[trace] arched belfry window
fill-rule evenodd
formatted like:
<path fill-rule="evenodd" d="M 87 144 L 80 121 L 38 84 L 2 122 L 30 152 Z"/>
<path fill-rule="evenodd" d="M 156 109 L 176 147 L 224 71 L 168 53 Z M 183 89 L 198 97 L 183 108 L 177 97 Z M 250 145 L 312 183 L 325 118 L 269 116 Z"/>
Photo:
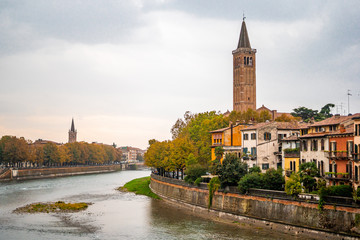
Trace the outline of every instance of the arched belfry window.
<path fill-rule="evenodd" d="M 247 64 L 245 65 L 249 65 L 249 57 L 247 57 Z"/>
<path fill-rule="evenodd" d="M 251 56 L 250 58 L 249 65 L 252 66 L 253 64 L 253 60 Z"/>
<path fill-rule="evenodd" d="M 246 57 L 244 57 L 244 65 L 246 65 Z"/>

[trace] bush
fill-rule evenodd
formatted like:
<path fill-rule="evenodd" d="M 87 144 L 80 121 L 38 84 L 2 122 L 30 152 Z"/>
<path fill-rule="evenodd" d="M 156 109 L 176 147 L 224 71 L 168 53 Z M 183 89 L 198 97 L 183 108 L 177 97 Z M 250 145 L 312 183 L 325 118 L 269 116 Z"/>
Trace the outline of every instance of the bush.
<path fill-rule="evenodd" d="M 289 195 L 296 196 L 300 193 L 302 192 L 303 188 L 300 182 L 300 176 L 297 174 L 295 173 L 294 172 L 286 182 L 285 185 L 285 192 Z"/>
<path fill-rule="evenodd" d="M 201 181 L 202 183 L 202 178 L 200 177 L 198 178 L 194 181 L 194 183 L 195 185 L 200 186 Z"/>
<path fill-rule="evenodd" d="M 263 184 L 263 179 L 260 173 L 254 172 L 247 174 L 243 177 L 241 179 L 238 183 L 238 188 L 241 193 L 247 193 L 250 188 L 262 188 Z"/>
<path fill-rule="evenodd" d="M 249 168 L 249 173 L 261 173 L 261 170 L 259 166 L 255 166 L 251 168 Z"/>
<path fill-rule="evenodd" d="M 352 194 L 353 190 L 351 186 L 347 185 L 339 185 L 335 186 L 331 186 L 327 188 L 327 192 L 329 196 L 335 196 L 348 197 L 352 197 Z"/>
<path fill-rule="evenodd" d="M 218 177 L 213 177 L 215 178 L 212 178 L 208 184 L 209 193 L 208 204 L 208 209 L 210 209 L 212 205 L 212 202 L 214 194 L 218 189 L 220 186 L 220 181 Z"/>
<path fill-rule="evenodd" d="M 284 190 L 283 187 L 285 183 L 285 180 L 282 174 L 282 169 L 280 168 L 276 170 L 272 168 L 273 169 L 268 169 L 265 174 L 262 175 L 263 179 L 263 189 L 276 190 L 280 191 Z"/>
<path fill-rule="evenodd" d="M 185 181 L 186 182 L 192 184 L 194 183 L 196 179 L 200 178 L 201 176 L 206 174 L 207 170 L 208 169 L 204 167 L 199 164 L 195 164 L 188 167 L 185 172 L 186 175 L 184 179 Z"/>

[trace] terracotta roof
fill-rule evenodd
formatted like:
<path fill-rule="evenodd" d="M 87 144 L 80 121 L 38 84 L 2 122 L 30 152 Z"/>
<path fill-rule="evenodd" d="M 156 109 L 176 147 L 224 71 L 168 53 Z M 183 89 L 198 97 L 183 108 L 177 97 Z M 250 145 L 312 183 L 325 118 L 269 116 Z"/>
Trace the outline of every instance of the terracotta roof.
<path fill-rule="evenodd" d="M 242 129 L 242 131 L 251 130 L 255 130 L 261 127 L 271 124 L 271 122 L 261 122 L 263 123 L 258 123 L 248 127 L 249 128 Z"/>
<path fill-rule="evenodd" d="M 360 117 L 360 113 L 355 114 L 350 116 L 343 116 L 335 115 L 331 117 L 321 121 L 317 122 L 314 123 L 310 125 L 310 127 L 321 126 L 331 125 L 335 125 L 339 124 L 348 120 L 350 120 L 357 117 Z"/>
<path fill-rule="evenodd" d="M 299 126 L 298 122 L 277 122 L 271 121 L 273 122 L 264 122 L 256 124 L 247 128 L 243 129 L 243 131 L 249 130 L 253 130 L 261 128 L 265 126 L 272 125 L 278 129 L 283 130 L 293 130 L 300 129 Z"/>
<path fill-rule="evenodd" d="M 330 136 L 330 137 L 334 135 L 350 135 L 354 133 L 354 125 L 353 124 L 349 125 L 345 128 L 341 128 L 335 131 L 331 132 L 312 133 L 311 133 L 304 135 L 300 136 L 300 138 L 308 138 L 321 137 Z"/>
<path fill-rule="evenodd" d="M 217 129 L 217 130 L 210 131 L 210 133 L 215 133 L 222 132 L 228 129 L 230 129 L 230 127 L 226 127 L 226 128 Z"/>
<path fill-rule="evenodd" d="M 354 125 L 352 124 L 350 125 L 349 125 L 345 128 L 341 128 L 333 132 L 330 132 L 329 134 L 330 136 L 333 135 L 351 134 L 355 133 L 354 132 Z"/>
<path fill-rule="evenodd" d="M 321 132 L 323 133 L 311 133 L 304 135 L 300 136 L 300 138 L 309 138 L 320 137 L 324 137 L 328 135 L 328 133 Z"/>

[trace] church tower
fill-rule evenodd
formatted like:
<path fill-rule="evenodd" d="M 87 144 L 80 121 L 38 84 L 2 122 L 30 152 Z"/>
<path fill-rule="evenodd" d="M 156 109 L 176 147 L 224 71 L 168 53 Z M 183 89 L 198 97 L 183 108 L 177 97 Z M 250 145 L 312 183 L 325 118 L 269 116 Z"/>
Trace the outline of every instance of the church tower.
<path fill-rule="evenodd" d="M 77 135 L 77 131 L 75 130 L 74 123 L 74 119 L 72 119 L 71 129 L 69 131 L 69 138 L 68 142 L 71 143 L 77 142 L 76 141 Z"/>
<path fill-rule="evenodd" d="M 246 111 L 250 108 L 256 111 L 256 59 L 255 57 L 256 49 L 252 49 L 250 43 L 244 17 L 243 19 L 238 45 L 236 50 L 232 51 L 233 57 L 233 111 Z"/>

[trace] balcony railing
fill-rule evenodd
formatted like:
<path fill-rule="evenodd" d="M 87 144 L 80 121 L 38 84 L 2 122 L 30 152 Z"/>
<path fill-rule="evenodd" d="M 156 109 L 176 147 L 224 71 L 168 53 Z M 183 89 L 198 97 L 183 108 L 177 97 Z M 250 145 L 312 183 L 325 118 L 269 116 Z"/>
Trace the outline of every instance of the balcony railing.
<path fill-rule="evenodd" d="M 300 156 L 300 152 L 285 152 L 284 150 L 284 157 L 287 158 L 299 158 Z"/>
<path fill-rule="evenodd" d="M 333 160 L 340 160 L 351 159 L 354 157 L 351 155 L 347 153 L 349 152 L 345 151 L 333 151 L 329 152 L 325 152 L 325 157 L 326 157 Z"/>
<path fill-rule="evenodd" d="M 328 173 L 330 174 L 326 174 L 326 178 L 332 180 L 336 180 L 349 181 L 350 179 L 350 175 L 348 174 L 332 173 Z"/>

